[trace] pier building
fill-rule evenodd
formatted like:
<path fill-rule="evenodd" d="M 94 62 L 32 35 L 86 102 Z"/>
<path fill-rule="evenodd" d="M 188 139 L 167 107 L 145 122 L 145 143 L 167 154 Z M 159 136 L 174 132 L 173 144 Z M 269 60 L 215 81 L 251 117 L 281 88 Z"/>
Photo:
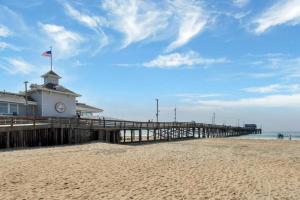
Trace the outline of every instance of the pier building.
<path fill-rule="evenodd" d="M 52 70 L 41 76 L 44 80 L 44 84 L 31 84 L 29 90 L 24 92 L 18 93 L 13 93 L 4 91 L 0 93 L 0 115 L 27 116 L 54 117 L 73 117 L 78 115 L 86 117 L 93 117 L 93 114 L 102 112 L 102 109 L 91 106 L 84 103 L 80 103 L 75 99 L 81 95 L 68 89 L 61 85 L 59 83 L 60 76 Z"/>

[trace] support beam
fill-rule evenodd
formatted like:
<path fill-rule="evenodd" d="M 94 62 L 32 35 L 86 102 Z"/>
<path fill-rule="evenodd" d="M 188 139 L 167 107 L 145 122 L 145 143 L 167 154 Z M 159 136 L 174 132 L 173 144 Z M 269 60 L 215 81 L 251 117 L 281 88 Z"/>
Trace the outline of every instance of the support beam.
<path fill-rule="evenodd" d="M 133 142 L 134 138 L 134 130 L 131 130 L 131 142 Z"/>
<path fill-rule="evenodd" d="M 142 131 L 143 130 L 139 129 L 139 142 L 142 142 Z"/>

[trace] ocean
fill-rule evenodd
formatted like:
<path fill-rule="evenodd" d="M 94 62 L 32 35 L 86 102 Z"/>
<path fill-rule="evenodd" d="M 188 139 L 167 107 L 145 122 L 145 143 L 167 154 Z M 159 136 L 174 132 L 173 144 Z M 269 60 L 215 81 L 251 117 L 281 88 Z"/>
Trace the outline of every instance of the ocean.
<path fill-rule="evenodd" d="M 283 134 L 284 136 L 283 140 L 290 140 L 289 135 L 291 135 L 291 140 L 300 140 L 300 132 L 283 132 L 278 131 L 280 132 L 262 132 L 262 134 L 245 135 L 243 136 L 234 137 L 234 138 L 239 139 L 256 139 L 271 140 L 275 140 L 279 139 L 277 137 L 279 133 Z"/>

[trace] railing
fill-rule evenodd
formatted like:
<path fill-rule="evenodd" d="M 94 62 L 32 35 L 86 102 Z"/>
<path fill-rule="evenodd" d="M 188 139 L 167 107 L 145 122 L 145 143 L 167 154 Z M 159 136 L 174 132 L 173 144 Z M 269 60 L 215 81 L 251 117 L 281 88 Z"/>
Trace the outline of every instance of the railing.
<path fill-rule="evenodd" d="M 210 124 L 191 122 L 140 122 L 136 121 L 116 120 L 107 120 L 104 118 L 97 119 L 77 118 L 58 118 L 50 117 L 52 118 L 44 117 L 31 117 L 9 116 L 0 116 L 0 125 L 5 126 L 28 125 L 32 125 L 36 126 L 41 125 L 69 125 L 77 127 L 83 127 L 93 129 L 101 128 L 108 129 L 157 129 L 180 128 L 205 128 L 216 129 L 229 130 L 227 129 L 234 130 L 246 130 L 244 131 L 259 130 L 255 129 L 241 127 L 237 127 L 222 125 Z"/>

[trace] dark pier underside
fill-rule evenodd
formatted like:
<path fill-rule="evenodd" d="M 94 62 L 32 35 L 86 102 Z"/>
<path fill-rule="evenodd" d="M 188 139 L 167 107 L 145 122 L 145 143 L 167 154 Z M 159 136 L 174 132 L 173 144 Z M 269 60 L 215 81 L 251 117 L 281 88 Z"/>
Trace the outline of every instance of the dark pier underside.
<path fill-rule="evenodd" d="M 64 118 L 40 118 L 18 117 L 0 117 L 0 148 L 12 148 L 25 147 L 48 146 L 86 143 L 96 141 L 120 144 L 133 144 L 138 143 L 142 144 L 150 142 L 165 141 L 170 141 L 187 139 L 224 137 L 228 137 L 252 134 L 260 134 L 262 129 L 257 129 L 219 125 L 208 124 L 189 122 L 145 122 L 123 121 L 118 120 L 90 119 Z"/>

